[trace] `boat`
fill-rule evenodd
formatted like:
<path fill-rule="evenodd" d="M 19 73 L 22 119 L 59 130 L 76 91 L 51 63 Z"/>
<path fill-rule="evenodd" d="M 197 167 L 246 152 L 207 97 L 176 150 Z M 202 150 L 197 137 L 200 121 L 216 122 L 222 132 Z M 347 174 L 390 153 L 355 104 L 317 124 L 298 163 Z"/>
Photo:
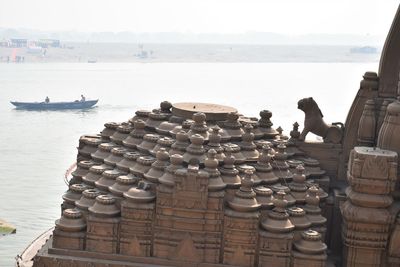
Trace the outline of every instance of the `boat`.
<path fill-rule="evenodd" d="M 376 47 L 368 46 L 364 46 L 362 47 L 354 47 L 350 49 L 351 54 L 352 53 L 363 54 L 374 54 L 378 53 L 378 51 Z"/>
<path fill-rule="evenodd" d="M 97 104 L 98 100 L 99 99 L 95 100 L 78 101 L 64 102 L 47 102 L 49 103 L 43 102 L 25 102 L 11 101 L 9 102 L 17 108 L 17 109 L 36 110 L 55 110 L 76 109 L 87 109 L 92 107 Z"/>

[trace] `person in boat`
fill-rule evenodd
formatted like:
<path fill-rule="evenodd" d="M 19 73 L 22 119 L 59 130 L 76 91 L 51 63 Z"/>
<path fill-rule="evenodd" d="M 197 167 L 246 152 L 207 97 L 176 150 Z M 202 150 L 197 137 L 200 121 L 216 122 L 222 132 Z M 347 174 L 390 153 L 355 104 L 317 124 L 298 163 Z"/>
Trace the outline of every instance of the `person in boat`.
<path fill-rule="evenodd" d="M 86 100 L 85 96 L 81 94 L 81 100 L 79 101 L 84 102 L 86 101 Z"/>
<path fill-rule="evenodd" d="M 46 95 L 45 102 L 45 103 L 49 103 L 50 101 L 49 97 L 47 96 Z"/>

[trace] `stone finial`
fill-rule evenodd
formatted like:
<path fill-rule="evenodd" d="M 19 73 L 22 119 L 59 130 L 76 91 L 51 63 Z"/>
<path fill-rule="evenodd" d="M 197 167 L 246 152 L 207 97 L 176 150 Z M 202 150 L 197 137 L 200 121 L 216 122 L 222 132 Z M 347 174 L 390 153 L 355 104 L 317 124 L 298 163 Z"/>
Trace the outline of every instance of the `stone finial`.
<path fill-rule="evenodd" d="M 139 119 L 133 122 L 133 129 L 129 134 L 129 136 L 125 138 L 122 142 L 123 145 L 129 148 L 136 148 L 136 146 L 140 144 L 143 140 L 143 137 L 146 133 L 147 132 L 143 129 L 146 127 L 146 123 L 143 120 Z"/>
<path fill-rule="evenodd" d="M 117 169 L 113 169 L 111 170 L 107 170 L 103 172 L 101 178 L 95 182 L 95 187 L 104 192 L 108 192 L 109 190 L 108 188 L 114 184 L 118 176 L 126 174 L 127 173 L 122 172 Z"/>
<path fill-rule="evenodd" d="M 171 113 L 171 110 L 172 106 L 171 102 L 167 101 L 164 101 L 160 103 L 160 111 L 164 113 Z"/>
<path fill-rule="evenodd" d="M 241 179 L 239 175 L 239 171 L 236 168 L 234 164 L 235 160 L 234 156 L 232 154 L 232 149 L 228 146 L 225 150 L 225 155 L 223 163 L 223 165 L 220 169 L 222 181 L 226 184 L 228 188 L 238 188 L 238 187 L 241 183 Z"/>
<path fill-rule="evenodd" d="M 245 162 L 247 160 L 241 152 L 241 148 L 237 144 L 231 143 L 226 143 L 222 145 L 224 149 L 224 151 L 227 151 L 228 147 L 230 150 L 232 155 L 235 159 L 235 164 L 240 164 Z"/>
<path fill-rule="evenodd" d="M 256 195 L 257 202 L 260 203 L 262 208 L 265 209 L 269 210 L 273 208 L 273 191 L 269 188 L 265 186 L 258 186 L 254 188 Z"/>
<path fill-rule="evenodd" d="M 189 137 L 187 133 L 185 131 L 181 130 L 176 135 L 176 140 L 171 146 L 170 153 L 171 155 L 176 154 L 183 155 L 186 151 L 186 149 L 189 145 Z"/>
<path fill-rule="evenodd" d="M 299 125 L 296 121 L 293 125 L 293 129 L 290 133 L 291 140 L 292 139 L 298 139 L 300 135 L 300 133 L 298 129 L 299 129 Z"/>
<path fill-rule="evenodd" d="M 241 139 L 242 135 L 244 132 L 241 127 L 242 126 L 238 119 L 239 119 L 239 114 L 236 112 L 229 112 L 227 116 L 227 120 L 223 122 L 223 127 L 227 135 L 231 137 L 229 138 L 234 141 L 237 141 Z"/>
<path fill-rule="evenodd" d="M 173 143 L 175 142 L 174 139 L 166 136 L 163 136 L 157 140 L 157 144 L 156 145 L 150 152 L 151 155 L 156 156 L 156 153 L 162 148 L 163 148 L 168 152 L 170 149 Z"/>
<path fill-rule="evenodd" d="M 175 178 L 175 171 L 181 168 L 183 168 L 182 164 L 183 162 L 183 158 L 181 155 L 177 154 L 174 154 L 170 156 L 170 162 L 171 164 L 165 168 L 165 171 L 163 175 L 158 179 L 160 183 L 169 186 L 173 186 L 175 182 L 174 176 Z"/>
<path fill-rule="evenodd" d="M 321 234 L 316 231 L 308 230 L 301 233 L 301 239 L 294 242 L 293 246 L 294 248 L 292 252 L 292 260 L 293 266 L 305 265 L 312 266 L 326 266 L 327 256 L 326 252 L 327 248 L 326 244 L 323 243 Z"/>
<path fill-rule="evenodd" d="M 293 177 L 293 181 L 289 184 L 289 187 L 291 191 L 292 196 L 296 199 L 296 203 L 300 204 L 304 204 L 307 192 L 308 186 L 307 188 L 306 182 L 305 169 L 302 164 L 300 164 L 296 167 L 296 171 Z"/>
<path fill-rule="evenodd" d="M 223 161 L 225 155 L 224 154 L 224 150 L 220 143 L 221 141 L 221 134 L 219 133 L 221 130 L 221 128 L 217 125 L 216 125 L 211 128 L 212 130 L 212 131 L 209 136 L 209 141 L 207 145 L 208 148 L 210 149 L 214 149 L 217 153 L 216 157 L 220 162 Z"/>
<path fill-rule="evenodd" d="M 285 150 L 286 150 L 286 146 L 285 144 L 281 142 L 277 147 L 277 149 L 274 156 L 274 160 L 272 164 L 273 167 L 276 175 L 277 176 L 283 181 L 287 181 L 292 179 L 293 178 L 293 174 L 291 173 L 289 169 L 290 167 L 286 160 L 288 157 Z"/>
<path fill-rule="evenodd" d="M 279 178 L 277 177 L 273 171 L 273 168 L 270 163 L 272 158 L 272 156 L 270 153 L 271 149 L 268 145 L 264 145 L 262 151 L 263 152 L 259 154 L 258 160 L 255 166 L 256 170 L 257 170 L 257 174 L 260 180 L 268 184 L 273 184 L 277 182 L 278 182 Z"/>
<path fill-rule="evenodd" d="M 261 204 L 258 203 L 256 199 L 256 194 L 253 190 L 252 187 L 254 183 L 254 181 L 252 177 L 253 176 L 253 172 L 249 170 L 248 169 L 242 179 L 241 186 L 239 190 L 235 193 L 235 197 L 230 201 L 228 203 L 229 207 L 236 211 L 241 212 L 250 212 L 255 211 L 261 207 Z"/>
<path fill-rule="evenodd" d="M 221 174 L 218 169 L 219 162 L 216 158 L 217 153 L 214 149 L 210 149 L 207 154 L 207 157 L 204 162 L 205 167 L 204 171 L 208 172 L 210 178 L 208 188 L 211 191 L 216 191 L 224 189 L 226 185 L 223 181 L 220 175 Z"/>
<path fill-rule="evenodd" d="M 357 140 L 359 145 L 362 146 L 374 146 L 375 142 L 376 125 L 375 104 L 374 100 L 370 99 L 366 101 L 359 123 L 359 125 L 357 135 Z"/>
<path fill-rule="evenodd" d="M 204 113 L 200 112 L 193 114 L 192 118 L 194 122 L 190 127 L 190 129 L 188 133 L 190 137 L 191 136 L 197 134 L 201 135 L 205 140 L 208 140 L 209 134 L 208 129 L 209 129 L 206 123 L 206 116 Z"/>
<path fill-rule="evenodd" d="M 96 217 L 115 217 L 119 215 L 121 210 L 117 208 L 115 198 L 109 195 L 100 195 L 96 197 L 96 200 L 93 206 L 88 208 L 89 212 L 89 215 L 92 215 Z"/>
<path fill-rule="evenodd" d="M 262 227 L 266 230 L 270 232 L 277 233 L 284 233 L 292 231 L 294 228 L 294 226 L 289 219 L 289 215 L 286 211 L 287 201 L 285 198 L 285 191 L 278 191 L 276 195 L 273 200 L 274 207 L 272 212 L 268 213 L 268 218 L 264 219 L 261 223 Z"/>
<path fill-rule="evenodd" d="M 239 145 L 241 148 L 242 155 L 246 158 L 246 161 L 255 161 L 259 157 L 259 153 L 257 149 L 256 150 L 257 147 L 253 141 L 254 141 L 254 135 L 252 132 L 253 127 L 249 124 L 246 124 L 244 128 L 245 130 L 244 134 L 242 136 L 242 141 Z"/>
<path fill-rule="evenodd" d="M 167 152 L 165 148 L 160 148 L 156 154 L 156 161 L 153 162 L 150 169 L 145 173 L 144 172 L 144 177 L 149 181 L 153 183 L 158 183 L 158 180 L 164 173 L 165 168 L 169 165 L 169 161 L 170 157 L 168 152 Z"/>
<path fill-rule="evenodd" d="M 191 144 L 186 148 L 186 152 L 183 156 L 184 162 L 189 163 L 189 162 L 192 158 L 196 158 L 199 162 L 201 164 L 203 164 L 206 156 L 205 154 L 205 150 L 203 146 L 204 141 L 204 137 L 198 134 L 195 134 L 190 137 L 190 140 Z"/>
<path fill-rule="evenodd" d="M 155 195 L 151 190 L 151 185 L 143 181 L 140 181 L 137 187 L 132 188 L 127 192 L 123 194 L 127 201 L 130 202 L 135 203 L 142 204 L 154 201 L 155 199 Z"/>

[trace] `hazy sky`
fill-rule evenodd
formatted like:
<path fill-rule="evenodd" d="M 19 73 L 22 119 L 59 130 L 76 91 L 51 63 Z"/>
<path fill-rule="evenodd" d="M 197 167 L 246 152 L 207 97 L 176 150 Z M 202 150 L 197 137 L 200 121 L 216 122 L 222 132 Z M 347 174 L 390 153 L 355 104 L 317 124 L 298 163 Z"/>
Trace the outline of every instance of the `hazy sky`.
<path fill-rule="evenodd" d="M 206 32 L 229 33 L 242 33 L 248 31 L 273 32 L 291 34 L 327 33 L 373 34 L 386 35 L 399 3 L 399 0 L 139 0 L 0 0 L 0 27 L 21 28 L 29 28 L 43 30 L 112 31 L 157 32 L 168 32 L 172 31 L 202 33 Z"/>

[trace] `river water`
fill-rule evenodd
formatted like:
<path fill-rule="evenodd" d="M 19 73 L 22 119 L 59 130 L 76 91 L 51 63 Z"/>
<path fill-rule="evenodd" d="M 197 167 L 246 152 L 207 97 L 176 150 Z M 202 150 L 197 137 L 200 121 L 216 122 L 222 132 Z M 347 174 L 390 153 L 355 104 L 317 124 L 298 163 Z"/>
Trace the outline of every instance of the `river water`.
<path fill-rule="evenodd" d="M 344 122 L 349 108 L 359 87 L 359 83 L 365 71 L 378 71 L 378 62 L 370 63 L 148 63 L 99 63 L 95 64 L 73 63 L 0 64 L 0 217 L 17 226 L 17 234 L 0 237 L 0 266 L 13 266 L 15 256 L 19 253 L 37 236 L 54 225 L 54 221 L 60 216 L 61 196 L 67 188 L 62 178 L 66 170 L 75 160 L 79 136 L 86 134 L 97 133 L 103 129 L 103 123 L 110 121 L 125 121 L 133 116 L 135 110 L 156 108 L 161 101 L 181 102 L 185 101 L 209 102 L 233 106 L 245 115 L 256 116 L 261 109 L 270 109 L 273 113 L 272 121 L 276 127 L 281 125 L 287 134 L 295 120 L 302 124 L 305 115 L 297 109 L 297 101 L 302 98 L 312 96 L 318 103 L 327 122 Z M 100 99 L 97 107 L 87 111 L 22 111 L 13 109 L 10 100 L 27 101 L 43 101 L 47 95 L 51 101 L 65 101 L 79 99 L 82 93 L 87 97 Z"/>

